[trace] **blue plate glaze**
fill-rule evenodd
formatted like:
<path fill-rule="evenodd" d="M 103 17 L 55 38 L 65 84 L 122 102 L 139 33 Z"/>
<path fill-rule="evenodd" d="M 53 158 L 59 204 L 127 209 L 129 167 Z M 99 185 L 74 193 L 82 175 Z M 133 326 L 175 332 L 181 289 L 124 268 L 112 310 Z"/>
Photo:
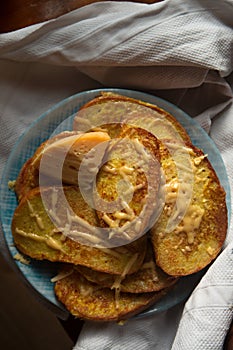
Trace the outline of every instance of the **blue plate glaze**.
<path fill-rule="evenodd" d="M 5 168 L 2 179 L 0 193 L 1 212 L 0 215 L 4 238 L 6 243 L 5 254 L 7 249 L 8 258 L 29 287 L 61 318 L 66 318 L 68 313 L 54 295 L 53 284 L 50 280 L 56 275 L 59 264 L 42 261 L 37 261 L 31 260 L 31 264 L 25 265 L 13 258 L 17 251 L 13 243 L 11 231 L 11 222 L 14 211 L 17 205 L 17 201 L 14 192 L 9 190 L 7 181 L 16 179 L 16 178 L 22 166 L 27 159 L 31 157 L 39 145 L 53 134 L 66 130 L 72 130 L 72 124 L 74 115 L 79 109 L 84 104 L 95 97 L 102 91 L 110 91 L 138 99 L 155 104 L 171 113 L 184 127 L 187 131 L 194 145 L 200 148 L 207 154 L 210 161 L 218 176 L 223 187 L 225 188 L 228 211 L 230 221 L 230 188 L 227 175 L 223 161 L 219 152 L 214 143 L 196 121 L 191 118 L 176 106 L 162 99 L 155 96 L 137 91 L 122 89 L 98 89 L 79 93 L 64 100 L 57 104 L 42 115 L 27 129 L 17 142 L 12 151 Z M 166 310 L 187 299 L 204 273 L 203 270 L 202 272 L 182 278 L 166 296 L 149 309 L 136 316 L 141 317 Z"/>

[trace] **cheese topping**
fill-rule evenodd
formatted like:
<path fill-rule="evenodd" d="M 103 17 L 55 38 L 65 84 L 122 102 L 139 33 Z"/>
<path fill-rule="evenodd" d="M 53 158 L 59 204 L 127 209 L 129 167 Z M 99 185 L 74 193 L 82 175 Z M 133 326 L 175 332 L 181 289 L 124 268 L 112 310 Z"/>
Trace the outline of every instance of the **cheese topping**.
<path fill-rule="evenodd" d="M 188 236 L 188 243 L 191 244 L 194 242 L 194 232 L 198 230 L 200 225 L 205 211 L 200 206 L 196 205 L 190 205 L 186 212 L 186 213 L 180 224 L 176 229 L 176 232 L 186 232 Z"/>
<path fill-rule="evenodd" d="M 120 169 L 120 173 L 123 173 L 129 175 L 127 174 L 132 174 L 133 173 L 135 169 L 132 167 L 130 167 L 126 165 L 122 166 Z"/>
<path fill-rule="evenodd" d="M 50 280 L 53 283 L 59 281 L 69 276 L 73 273 L 73 269 L 69 270 L 71 271 L 63 272 L 65 271 L 60 272 Z"/>
<path fill-rule="evenodd" d="M 145 183 L 141 183 L 139 184 L 134 186 L 130 186 L 124 193 L 125 196 L 130 195 L 131 195 L 138 190 L 143 189 L 141 188 L 145 187 Z"/>
<path fill-rule="evenodd" d="M 16 183 L 16 180 L 11 180 L 9 181 L 8 182 L 8 188 L 13 191 L 14 191 Z"/>
<path fill-rule="evenodd" d="M 133 143 L 136 150 L 142 157 L 143 160 L 146 161 L 147 161 L 149 157 L 149 153 L 147 152 L 145 148 L 137 138 L 135 140 L 134 138 L 134 143 Z"/>
<path fill-rule="evenodd" d="M 164 187 L 165 187 L 166 204 L 167 203 L 172 203 L 176 200 L 177 196 L 177 193 L 179 185 L 177 179 L 170 182 L 171 183 L 166 183 Z"/>
<path fill-rule="evenodd" d="M 30 217 L 36 218 L 35 219 L 37 224 L 39 228 L 39 229 L 43 230 L 45 229 L 44 224 L 41 218 L 38 213 L 35 212 L 33 207 L 29 200 L 27 200 L 28 207 L 30 212 Z"/>
<path fill-rule="evenodd" d="M 56 212 L 57 210 L 56 211 L 56 206 L 58 202 L 58 191 L 57 189 L 53 187 L 51 201 L 51 209 L 48 210 L 48 212 L 51 218 L 58 224 L 62 223 L 61 222 L 61 221 Z"/>
<path fill-rule="evenodd" d="M 116 219 L 123 220 L 132 220 L 134 216 L 131 215 L 133 214 L 129 214 L 122 212 L 117 212 L 113 214 Z"/>
<path fill-rule="evenodd" d="M 19 253 L 17 253 L 14 255 L 14 259 L 17 260 L 26 265 L 29 265 L 30 264 L 30 260 L 26 258 L 21 254 Z"/>
<path fill-rule="evenodd" d="M 200 165 L 200 164 L 204 158 L 205 160 L 205 158 L 209 156 L 206 154 L 195 158 L 194 160 L 194 164 L 196 165 Z"/>
<path fill-rule="evenodd" d="M 127 202 L 126 202 L 123 200 L 121 201 L 124 208 L 126 212 L 131 218 L 131 221 L 135 216 L 133 209 L 131 208 L 130 207 Z"/>
<path fill-rule="evenodd" d="M 112 256 L 118 259 L 121 259 L 122 258 L 122 254 L 117 252 L 118 251 L 107 248 L 99 248 L 101 251 L 109 255 L 113 255 Z"/>
<path fill-rule="evenodd" d="M 116 288 L 115 291 L 115 306 L 116 310 L 119 310 L 120 306 L 120 289 Z"/>
<path fill-rule="evenodd" d="M 63 251 L 61 243 L 50 236 L 46 235 L 47 236 L 41 236 L 34 233 L 28 233 L 24 231 L 17 228 L 16 228 L 15 232 L 24 237 L 29 238 L 38 242 L 42 242 L 46 244 L 47 244 L 47 246 L 56 250 L 58 250 Z"/>
<path fill-rule="evenodd" d="M 215 253 L 215 249 L 210 246 L 207 248 L 207 253 L 211 256 Z"/>
<path fill-rule="evenodd" d="M 126 276 L 129 272 L 131 268 L 137 259 L 138 257 L 138 253 L 135 253 L 130 259 L 126 265 L 121 275 L 116 277 L 116 278 L 112 286 L 111 285 L 111 289 L 115 289 L 115 304 L 117 310 L 119 307 L 119 300 L 121 287 L 121 283 Z"/>
<path fill-rule="evenodd" d="M 136 232 L 140 232 L 142 225 L 142 220 L 139 218 L 138 218 L 135 224 L 135 230 Z"/>
<path fill-rule="evenodd" d="M 103 170 L 106 172 L 113 174 L 117 174 L 118 172 L 118 171 L 115 167 L 111 167 L 108 165 L 104 165 L 102 169 Z"/>
<path fill-rule="evenodd" d="M 97 237 L 95 235 L 91 235 L 87 233 L 74 230 L 69 230 L 68 234 L 67 234 L 70 238 L 75 239 L 75 242 L 78 238 L 82 239 L 82 238 L 88 241 L 89 242 L 93 242 L 91 243 L 97 244 L 101 242 L 101 240 Z"/>
<path fill-rule="evenodd" d="M 98 228 L 89 224 L 88 222 L 79 216 L 77 215 L 71 215 L 69 211 L 67 211 L 67 214 L 68 222 L 72 223 L 72 222 L 80 224 L 82 227 L 88 229 L 88 231 L 92 232 L 93 234 L 97 234 L 98 232 Z"/>
<path fill-rule="evenodd" d="M 128 203 L 121 198 L 121 202 L 125 212 L 119 211 L 117 211 L 111 215 L 116 219 L 113 219 L 106 213 L 105 212 L 102 218 L 110 228 L 118 228 L 120 225 L 120 221 L 122 220 L 131 221 L 135 218 L 135 214 L 133 210 L 128 204 Z M 135 170 L 135 168 L 124 165 L 119 168 L 111 167 L 108 165 L 103 166 L 103 170 L 111 174 L 115 175 L 120 174 L 123 178 L 125 180 L 129 182 L 130 182 L 130 176 Z M 126 196 L 132 194 L 136 191 L 141 189 L 145 187 L 145 183 L 140 183 L 138 184 L 133 186 L 129 186 L 129 188 L 124 192 L 124 196 Z M 136 147 L 140 148 L 140 152 L 142 148 L 142 147 L 141 143 L 138 147 L 139 142 L 137 139 L 136 146 Z M 141 220 L 137 225 L 137 230 L 138 232 L 141 224 Z M 110 239 L 113 235 L 114 237 L 114 232 L 112 232 L 109 237 Z M 147 153 L 146 156 L 148 156 Z"/>
<path fill-rule="evenodd" d="M 111 219 L 105 212 L 104 215 L 102 217 L 103 220 L 108 224 L 110 228 L 117 228 L 119 225 L 119 221 Z"/>

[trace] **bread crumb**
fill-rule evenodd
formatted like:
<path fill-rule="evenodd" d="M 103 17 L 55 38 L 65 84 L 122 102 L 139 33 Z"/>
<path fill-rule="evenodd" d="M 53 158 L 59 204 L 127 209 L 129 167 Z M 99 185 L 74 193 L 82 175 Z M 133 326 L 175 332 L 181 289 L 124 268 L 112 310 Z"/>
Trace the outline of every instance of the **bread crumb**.
<path fill-rule="evenodd" d="M 8 188 L 13 191 L 15 190 L 15 188 L 16 180 L 11 180 L 9 181 L 8 182 Z"/>
<path fill-rule="evenodd" d="M 30 264 L 30 260 L 26 258 L 21 254 L 19 253 L 17 253 L 14 255 L 14 259 L 17 260 L 26 265 L 29 265 Z"/>
<path fill-rule="evenodd" d="M 214 253 L 214 249 L 213 248 L 209 246 L 207 249 L 207 252 L 211 257 Z"/>

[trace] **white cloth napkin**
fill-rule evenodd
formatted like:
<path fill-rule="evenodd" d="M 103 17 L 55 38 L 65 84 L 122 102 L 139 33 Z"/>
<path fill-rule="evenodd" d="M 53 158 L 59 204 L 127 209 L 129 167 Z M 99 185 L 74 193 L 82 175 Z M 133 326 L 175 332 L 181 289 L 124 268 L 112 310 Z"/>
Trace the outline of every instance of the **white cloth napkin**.
<path fill-rule="evenodd" d="M 214 140 L 222 155 L 233 189 L 233 164 L 232 160 L 233 142 L 232 103 L 233 69 L 233 1 L 229 0 L 191 0 L 167 0 L 151 5 L 126 2 L 113 2 L 108 1 L 89 5 L 53 20 L 10 33 L 0 35 L 0 108 L 1 112 L 0 139 L 0 164 L 2 168 L 15 141 L 29 123 L 55 103 L 76 92 L 102 86 L 111 87 L 130 88 L 149 92 L 171 101 L 197 119 Z M 205 275 L 187 302 L 168 311 L 141 319 L 133 319 L 124 325 L 86 323 L 74 349 L 79 350 L 153 349 L 164 350 L 220 350 L 231 321 L 233 307 L 233 227 L 231 222 L 224 250 Z"/>

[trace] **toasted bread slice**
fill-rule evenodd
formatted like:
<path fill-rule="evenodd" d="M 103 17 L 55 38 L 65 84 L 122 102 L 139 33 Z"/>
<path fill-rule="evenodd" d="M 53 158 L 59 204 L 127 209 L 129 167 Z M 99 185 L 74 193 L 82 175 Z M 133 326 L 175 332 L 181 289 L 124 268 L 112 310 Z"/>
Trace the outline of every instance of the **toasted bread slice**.
<path fill-rule="evenodd" d="M 190 142 L 190 138 L 185 130 L 171 114 L 155 105 L 132 98 L 110 92 L 102 92 L 101 95 L 93 99 L 81 107 L 74 119 L 73 130 L 84 131 L 91 130 L 92 128 L 101 127 L 101 125 L 116 123 L 129 124 L 146 130 L 150 132 L 155 136 L 162 141 L 166 139 L 172 139 L 183 142 L 184 141 Z"/>
<path fill-rule="evenodd" d="M 159 143 L 156 137 L 145 130 L 127 125 L 123 125 L 122 130 L 118 138 L 113 140 L 105 154 L 104 160 L 105 162 L 98 174 L 96 183 L 97 195 L 95 199 L 95 203 L 99 219 L 102 226 L 111 228 L 111 238 L 123 243 L 138 238 L 147 231 L 150 224 L 150 220 L 155 211 L 158 195 L 160 183 L 160 178 Z"/>
<path fill-rule="evenodd" d="M 19 200 L 27 193 L 27 191 L 38 186 L 40 182 L 40 186 L 45 186 L 64 183 L 74 185 L 78 185 L 78 171 L 83 157 L 93 148 L 100 143 L 109 141 L 110 139 L 109 135 L 105 132 L 95 132 L 83 134 L 74 131 L 70 132 L 66 131 L 59 134 L 42 143 L 31 158 L 23 166 L 16 181 L 16 185 L 15 189 Z M 96 154 L 95 159 L 91 161 L 97 163 L 101 162 L 101 154 Z M 40 180 L 39 179 L 39 171 L 40 173 Z"/>
<path fill-rule="evenodd" d="M 39 186 L 39 174 L 38 169 L 33 168 L 32 165 L 32 158 L 29 158 L 23 165 L 20 171 L 16 180 L 14 189 L 17 196 L 18 201 L 20 201 L 26 194 L 28 192 L 32 189 Z"/>
<path fill-rule="evenodd" d="M 40 163 L 40 173 L 44 176 L 46 181 L 47 176 L 63 183 L 73 185 L 78 185 L 78 174 L 81 163 L 85 155 L 89 167 L 97 167 L 101 163 L 105 148 L 103 147 L 100 153 L 100 148 L 96 149 L 94 147 L 100 144 L 107 143 L 110 139 L 109 135 L 106 132 L 96 131 L 94 132 L 85 133 L 68 137 L 56 141 L 47 146 L 43 151 L 42 157 Z M 91 149 L 92 153 L 88 153 Z"/>
<path fill-rule="evenodd" d="M 158 292 L 138 294 L 124 293 L 118 294 L 108 288 L 104 288 L 98 285 L 88 281 L 76 271 L 69 267 L 71 273 L 66 277 L 56 282 L 55 287 L 55 293 L 57 297 L 65 306 L 69 310 L 71 314 L 82 319 L 86 319 L 96 321 L 119 321 L 127 319 L 135 315 L 149 307 L 166 294 L 166 290 Z"/>
<path fill-rule="evenodd" d="M 215 172 L 207 158 L 201 150 L 189 144 L 182 148 L 173 141 L 169 140 L 170 148 L 174 148 L 176 159 L 175 163 L 174 158 L 166 149 L 161 149 L 161 162 L 166 178 L 165 193 L 166 191 L 165 202 L 162 214 L 157 222 L 151 229 L 151 236 L 157 263 L 167 274 L 174 276 L 181 276 L 191 274 L 202 269 L 210 263 L 219 253 L 226 236 L 227 228 L 227 211 L 225 199 L 225 191 L 221 186 Z M 179 179 L 178 170 L 183 171 L 183 176 Z M 189 167 L 184 163 L 188 160 L 191 162 Z"/>
<path fill-rule="evenodd" d="M 89 281 L 110 289 L 120 289 L 121 292 L 134 293 L 145 293 L 159 291 L 163 289 L 171 286 L 179 280 L 164 273 L 155 263 L 153 253 L 151 247 L 151 245 L 148 241 L 147 252 L 143 264 L 139 271 L 130 275 L 127 275 L 124 277 L 102 273 L 86 267 L 77 265 L 74 268 Z"/>
<path fill-rule="evenodd" d="M 41 157 L 44 149 L 49 145 L 58 140 L 63 139 L 70 136 L 79 135 L 79 133 L 75 131 L 65 131 L 43 142 L 36 150 L 32 157 L 26 161 L 20 171 L 15 184 L 15 191 L 19 201 L 22 199 L 28 191 L 39 186 L 39 166 Z"/>
<path fill-rule="evenodd" d="M 129 274 L 137 271 L 141 266 L 145 257 L 146 247 L 146 240 L 144 237 L 123 247 L 113 249 L 103 248 L 99 249 L 99 238 L 95 235 L 96 229 L 99 226 L 95 211 L 84 201 L 78 188 L 73 186 L 61 187 L 37 188 L 30 191 L 21 201 L 15 211 L 12 222 L 12 232 L 15 244 L 18 249 L 25 254 L 31 257 L 39 260 L 46 259 L 52 261 L 66 262 L 83 265 L 104 272 L 116 274 L 122 274 L 126 267 L 129 266 Z M 83 237 L 88 244 L 84 244 L 78 243 Z M 73 210 L 73 214 L 69 214 L 69 207 Z M 68 236 L 72 231 L 72 239 Z"/>

